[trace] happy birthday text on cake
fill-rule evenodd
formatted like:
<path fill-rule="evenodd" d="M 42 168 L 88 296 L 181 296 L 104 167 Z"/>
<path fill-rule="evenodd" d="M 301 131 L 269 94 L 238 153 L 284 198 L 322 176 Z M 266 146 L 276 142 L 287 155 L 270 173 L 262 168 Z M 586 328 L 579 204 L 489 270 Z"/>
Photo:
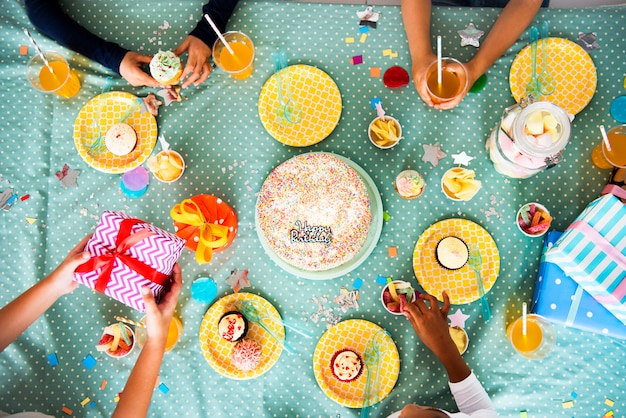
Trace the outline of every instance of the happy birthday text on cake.
<path fill-rule="evenodd" d="M 323 226 L 309 226 L 305 220 L 305 222 L 295 221 L 294 226 L 289 232 L 290 236 L 290 241 L 293 243 L 322 243 L 329 247 L 333 237 L 331 227 Z"/>

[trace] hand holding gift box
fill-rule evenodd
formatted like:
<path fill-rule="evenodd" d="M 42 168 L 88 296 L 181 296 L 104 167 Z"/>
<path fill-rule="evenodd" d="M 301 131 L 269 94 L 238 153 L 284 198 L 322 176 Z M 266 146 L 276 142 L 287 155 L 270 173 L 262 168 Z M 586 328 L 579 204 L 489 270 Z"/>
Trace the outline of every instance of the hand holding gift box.
<path fill-rule="evenodd" d="M 555 244 L 546 254 L 546 260 L 556 264 L 622 322 L 626 325 L 626 207 L 614 194 L 607 194 L 590 203 Z"/>
<path fill-rule="evenodd" d="M 74 280 L 109 296 L 140 311 L 146 311 L 140 289 L 144 286 L 149 287 L 156 299 L 160 295 L 184 247 L 184 241 L 172 234 L 136 218 L 132 218 L 122 212 L 104 211 L 92 237 L 84 248 L 94 256 L 75 270 Z"/>
<path fill-rule="evenodd" d="M 183 201 L 172 208 L 170 214 L 174 221 L 177 236 L 186 240 L 186 247 L 196 252 L 196 259 L 199 264 L 204 264 L 211 261 L 213 252 L 219 252 L 228 248 L 236 236 L 238 223 L 237 216 L 233 209 L 221 199 L 212 195 L 197 195 Z"/>

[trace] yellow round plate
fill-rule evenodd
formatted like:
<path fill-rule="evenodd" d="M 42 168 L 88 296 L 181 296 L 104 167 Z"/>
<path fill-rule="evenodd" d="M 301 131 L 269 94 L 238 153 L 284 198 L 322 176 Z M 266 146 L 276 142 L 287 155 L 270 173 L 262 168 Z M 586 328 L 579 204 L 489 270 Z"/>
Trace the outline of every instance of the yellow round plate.
<path fill-rule="evenodd" d="M 318 384 L 323 392 L 332 400 L 343 406 L 351 408 L 361 408 L 363 404 L 363 398 L 366 385 L 368 371 L 366 367 L 359 377 L 351 382 L 341 382 L 333 376 L 329 365 L 333 355 L 337 351 L 344 348 L 349 348 L 363 357 L 369 339 L 377 332 L 384 329 L 375 324 L 364 320 L 346 320 L 335 325 L 325 332 L 316 346 L 313 359 L 314 373 Z M 379 397 L 372 397 L 372 405 L 382 400 L 391 392 L 399 376 L 400 361 L 397 348 L 393 340 L 389 335 L 385 335 L 383 339 L 384 343 L 380 350 L 381 372 L 379 384 Z"/>
<path fill-rule="evenodd" d="M 141 113 L 141 99 L 129 93 L 116 91 L 101 94 L 88 101 L 79 112 L 74 124 L 73 136 L 76 148 L 79 154 L 88 165 L 102 172 L 114 174 L 127 172 L 141 165 L 149 156 L 153 150 L 156 142 L 157 132 L 156 119 L 148 112 Z M 122 122 L 129 124 L 135 131 L 137 135 L 137 144 L 132 152 L 124 156 L 118 156 L 109 152 L 104 145 L 104 138 L 107 131 L 113 124 Z"/>
<path fill-rule="evenodd" d="M 243 380 L 257 377 L 268 371 L 278 360 L 284 347 L 277 342 L 258 324 L 250 321 L 246 338 L 256 341 L 262 348 L 262 355 L 260 364 L 255 370 L 247 371 L 242 371 L 231 363 L 230 356 L 234 344 L 222 338 L 217 331 L 219 321 L 225 312 L 236 310 L 234 304 L 238 301 L 254 301 L 262 305 L 270 314 L 280 318 L 280 314 L 268 301 L 261 297 L 250 293 L 235 293 L 221 298 L 211 306 L 204 316 L 201 323 L 199 337 L 201 349 L 205 358 L 211 367 L 221 375 L 229 378 Z M 264 323 L 278 338 L 285 338 L 284 325 L 273 321 L 265 321 Z"/>
<path fill-rule="evenodd" d="M 287 67 L 272 75 L 262 87 L 258 103 L 259 114 L 264 127 L 271 136 L 280 142 L 289 146 L 302 147 L 313 145 L 323 140 L 333 131 L 340 119 L 342 108 L 342 100 L 338 87 L 331 77 L 318 68 L 306 65 L 295 65 Z M 279 82 L 281 86 L 282 104 L 290 96 L 291 104 L 299 108 L 301 117 L 299 123 L 291 123 L 277 113 L 280 99 L 278 92 Z"/>
<path fill-rule="evenodd" d="M 549 70 L 553 77 L 555 85 L 555 90 L 550 96 L 541 95 L 540 99 L 552 102 L 571 114 L 577 114 L 590 102 L 596 90 L 597 76 L 595 66 L 589 55 L 581 46 L 571 41 L 560 38 L 548 38 L 549 50 L 548 54 Z M 531 47 L 528 45 L 518 53 L 512 64 L 509 78 L 511 91 L 517 103 L 526 96 L 526 86 L 530 79 L 532 71 L 531 66 Z M 537 75 L 542 70 L 541 51 L 543 40 L 539 40 L 537 50 Z"/>
<path fill-rule="evenodd" d="M 456 236 L 461 239 L 467 244 L 473 243 L 479 247 L 483 263 L 481 271 L 485 292 L 490 290 L 498 277 L 500 262 L 499 252 L 495 242 L 489 233 L 479 225 L 471 221 L 464 219 L 453 218 L 440 221 L 432 225 L 421 235 L 416 244 L 413 255 L 413 267 L 417 280 L 426 292 L 442 300 L 442 291 L 446 290 L 452 304 L 466 304 L 477 300 L 480 296 L 475 274 L 468 264 L 457 270 L 449 270 L 442 267 L 438 262 L 435 255 L 437 243 L 446 236 Z"/>

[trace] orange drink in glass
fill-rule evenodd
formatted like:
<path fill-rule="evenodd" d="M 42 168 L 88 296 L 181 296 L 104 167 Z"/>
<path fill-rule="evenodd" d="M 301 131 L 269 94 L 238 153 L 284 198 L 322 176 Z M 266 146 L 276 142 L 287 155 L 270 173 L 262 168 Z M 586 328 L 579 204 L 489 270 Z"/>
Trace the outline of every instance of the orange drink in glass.
<path fill-rule="evenodd" d="M 213 47 L 213 58 L 217 66 L 229 74 L 233 78 L 239 80 L 243 80 L 247 78 L 252 74 L 255 51 L 254 45 L 248 36 L 240 32 L 226 32 L 223 35 L 233 53 L 229 51 L 220 39 L 216 41 Z"/>
<path fill-rule="evenodd" d="M 42 58 L 38 55 L 33 56 L 30 60 L 27 66 L 27 77 L 34 87 L 43 92 L 50 93 L 54 93 L 63 98 L 70 98 L 76 95 L 80 91 L 81 85 L 76 73 L 71 69 L 67 61 L 59 54 L 55 52 L 47 51 L 43 53 L 51 68 L 52 72 L 45 64 Z"/>
<path fill-rule="evenodd" d="M 614 167 L 622 168 L 626 168 L 626 125 L 620 125 L 611 129 L 607 132 L 607 136 L 610 148 L 606 146 L 604 140 L 593 149 L 591 156 L 592 161 L 598 168 L 605 169 L 610 169 Z"/>
<path fill-rule="evenodd" d="M 545 356 L 551 351 L 555 344 L 555 336 L 553 326 L 544 318 L 535 314 L 528 314 L 526 320 L 526 332 L 524 335 L 523 324 L 523 317 L 519 318 L 509 325 L 506 331 L 507 338 L 510 342 L 515 350 L 521 355 L 528 358 L 540 358 Z"/>
<path fill-rule="evenodd" d="M 466 68 L 461 62 L 453 58 L 445 57 L 441 59 L 441 82 L 439 82 L 438 75 L 438 63 L 436 59 L 428 68 L 426 76 L 428 92 L 433 102 L 437 104 L 450 101 L 462 95 L 468 89 L 468 82 Z"/>
<path fill-rule="evenodd" d="M 176 317 L 172 317 L 169 327 L 166 342 L 165 348 L 165 352 L 172 350 L 176 345 L 182 335 L 183 331 L 183 325 L 181 321 Z M 135 329 L 135 333 L 139 347 L 142 348 L 145 344 L 147 336 L 145 327 L 138 327 Z M 140 323 L 145 324 L 146 319 L 145 317 L 140 320 Z"/>

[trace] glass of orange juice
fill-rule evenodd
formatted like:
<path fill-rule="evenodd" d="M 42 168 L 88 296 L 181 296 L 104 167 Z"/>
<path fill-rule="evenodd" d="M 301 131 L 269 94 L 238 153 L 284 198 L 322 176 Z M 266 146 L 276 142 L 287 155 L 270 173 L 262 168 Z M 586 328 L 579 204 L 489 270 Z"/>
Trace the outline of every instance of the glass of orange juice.
<path fill-rule="evenodd" d="M 79 92 L 81 85 L 76 73 L 71 69 L 67 61 L 60 54 L 50 51 L 46 51 L 42 53 L 48 62 L 52 71 L 52 73 L 40 55 L 33 56 L 27 65 L 27 69 L 26 74 L 28 79 L 34 87 L 43 92 L 50 93 L 54 93 L 63 98 L 70 98 L 74 96 Z"/>
<path fill-rule="evenodd" d="M 521 355 L 528 358 L 540 358 L 544 357 L 551 351 L 555 344 L 556 339 L 553 327 L 546 319 L 541 316 L 534 314 L 530 314 L 526 316 L 526 331 L 524 334 L 524 318 L 520 317 L 508 326 L 506 332 L 507 338 L 511 343 L 514 349 Z"/>
<path fill-rule="evenodd" d="M 168 332 L 165 348 L 165 353 L 173 349 L 182 335 L 183 331 L 183 325 L 179 318 L 175 317 L 172 317 L 169 327 Z M 139 347 L 142 349 L 146 341 L 146 331 L 145 327 L 137 327 L 135 330 L 135 334 Z M 140 323 L 145 324 L 145 317 L 140 320 Z"/>
<path fill-rule="evenodd" d="M 440 83 L 438 77 L 438 63 L 436 59 L 428 68 L 426 73 L 427 87 L 429 95 L 434 103 L 444 103 L 453 100 L 466 92 L 468 88 L 467 72 L 465 66 L 459 61 L 453 58 L 447 57 L 441 59 L 442 78 Z"/>
<path fill-rule="evenodd" d="M 232 55 L 219 38 L 213 46 L 213 58 L 217 66 L 229 74 L 233 78 L 239 80 L 243 80 L 247 78 L 252 74 L 255 50 L 252 40 L 246 35 L 241 32 L 235 31 L 223 33 L 224 38 L 233 52 Z"/>
<path fill-rule="evenodd" d="M 592 161 L 598 168 L 605 169 L 612 169 L 613 167 L 626 168 L 626 125 L 619 125 L 607 131 L 607 136 L 610 148 L 610 150 L 603 141 L 596 146 L 592 152 L 591 157 Z"/>

